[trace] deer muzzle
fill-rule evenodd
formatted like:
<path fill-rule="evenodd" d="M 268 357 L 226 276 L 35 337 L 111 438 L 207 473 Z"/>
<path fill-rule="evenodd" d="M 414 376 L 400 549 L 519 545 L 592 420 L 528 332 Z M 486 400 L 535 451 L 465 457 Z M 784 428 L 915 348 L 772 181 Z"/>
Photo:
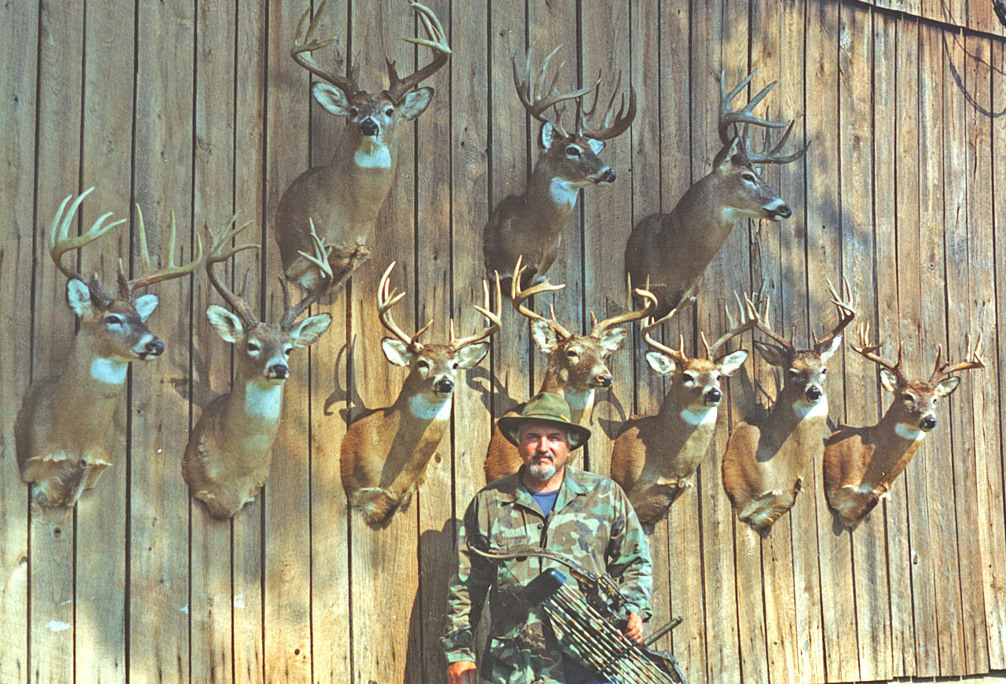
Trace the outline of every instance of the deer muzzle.
<path fill-rule="evenodd" d="M 437 380 L 434 386 L 434 391 L 440 395 L 447 395 L 453 392 L 454 386 L 454 382 L 448 378 L 442 378 Z"/>
<path fill-rule="evenodd" d="M 781 199 L 777 198 L 777 199 L 763 208 L 768 219 L 776 221 L 789 218 L 792 214 L 791 208 Z"/>
<path fill-rule="evenodd" d="M 369 116 L 358 123 L 360 132 L 364 136 L 373 137 L 379 135 L 380 128 L 377 122 Z"/>
<path fill-rule="evenodd" d="M 926 432 L 930 431 L 935 428 L 938 422 L 936 417 L 932 415 L 927 415 L 920 420 L 919 425 L 920 429 Z"/>
<path fill-rule="evenodd" d="M 289 372 L 289 367 L 283 363 L 276 363 L 269 365 L 266 369 L 265 375 L 269 380 L 276 381 L 284 381 L 287 379 Z"/>
<path fill-rule="evenodd" d="M 609 388 L 612 383 L 612 376 L 608 373 L 604 373 L 595 375 L 594 380 L 594 386 L 598 388 Z"/>
<path fill-rule="evenodd" d="M 716 406 L 722 401 L 722 392 L 717 388 L 711 388 L 705 393 L 703 398 L 706 406 Z"/>
<path fill-rule="evenodd" d="M 161 355 L 164 351 L 165 347 L 162 341 L 153 335 L 150 335 L 141 341 L 134 349 L 137 356 L 140 360 L 151 360 Z"/>
<path fill-rule="evenodd" d="M 805 391 L 805 395 L 808 401 L 813 402 L 817 402 L 822 398 L 823 394 L 821 387 L 815 384 L 812 384 L 807 387 Z"/>
<path fill-rule="evenodd" d="M 610 184 L 614 182 L 616 178 L 616 172 L 610 167 L 606 167 L 593 177 L 596 184 Z"/>

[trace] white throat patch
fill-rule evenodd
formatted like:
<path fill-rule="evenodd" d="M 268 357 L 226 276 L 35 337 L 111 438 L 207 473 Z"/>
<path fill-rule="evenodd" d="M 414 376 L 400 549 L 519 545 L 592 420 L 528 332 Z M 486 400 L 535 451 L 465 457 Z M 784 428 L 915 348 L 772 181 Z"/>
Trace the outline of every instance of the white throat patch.
<path fill-rule="evenodd" d="M 247 414 L 267 419 L 278 420 L 282 409 L 283 385 L 268 385 L 263 387 L 260 383 L 252 381 L 246 384 L 245 410 Z"/>
<path fill-rule="evenodd" d="M 809 418 L 827 417 L 829 408 L 826 397 L 823 397 L 818 403 L 798 402 L 794 403 L 793 408 L 795 414 L 801 420 Z"/>
<path fill-rule="evenodd" d="M 391 156 L 388 147 L 380 143 L 375 143 L 368 146 L 369 149 L 362 148 L 357 150 L 354 156 L 354 161 L 356 165 L 362 168 L 390 168 L 391 164 Z"/>
<path fill-rule="evenodd" d="M 572 414 L 582 414 L 586 409 L 593 397 L 594 391 L 590 390 L 583 391 L 567 389 L 564 393 L 567 403 Z"/>
<path fill-rule="evenodd" d="M 571 207 L 575 205 L 577 198 L 578 188 L 570 182 L 560 178 L 552 178 L 550 185 L 550 192 L 553 199 L 559 205 L 565 204 Z"/>
<path fill-rule="evenodd" d="M 717 407 L 705 407 L 695 410 L 685 409 L 680 412 L 679 416 L 685 423 L 691 426 L 697 426 L 711 424 L 715 423 L 717 416 Z"/>
<path fill-rule="evenodd" d="M 96 380 L 103 383 L 120 385 L 125 382 L 129 363 L 115 359 L 98 357 L 93 360 L 90 369 L 91 376 Z"/>
<path fill-rule="evenodd" d="M 927 433 L 916 426 L 905 423 L 896 423 L 895 428 L 895 432 L 900 438 L 911 441 L 920 441 L 925 437 Z"/>
<path fill-rule="evenodd" d="M 452 406 L 450 397 L 439 401 L 431 401 L 421 394 L 410 397 L 408 405 L 410 413 L 417 418 L 424 420 L 432 420 L 445 421 L 449 419 Z"/>

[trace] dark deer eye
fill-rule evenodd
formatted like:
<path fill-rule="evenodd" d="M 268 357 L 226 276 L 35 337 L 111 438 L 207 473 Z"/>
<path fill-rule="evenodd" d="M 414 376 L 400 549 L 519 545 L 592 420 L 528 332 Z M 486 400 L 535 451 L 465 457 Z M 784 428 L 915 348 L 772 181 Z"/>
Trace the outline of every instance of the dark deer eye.
<path fill-rule="evenodd" d="M 685 372 L 687 373 L 683 373 L 683 380 L 687 383 L 694 383 L 696 380 L 696 376 L 689 372 Z"/>
<path fill-rule="evenodd" d="M 742 174 L 742 179 L 748 182 L 752 183 L 756 182 L 756 178 L 754 174 L 749 172 L 745 172 L 747 173 Z"/>
<path fill-rule="evenodd" d="M 359 114 L 359 110 L 355 107 L 351 107 L 349 110 L 349 113 L 351 117 L 355 117 Z"/>
<path fill-rule="evenodd" d="M 291 354 L 293 347 L 291 346 L 286 346 L 283 351 L 284 355 L 288 356 Z"/>
<path fill-rule="evenodd" d="M 123 320 L 120 316 L 116 315 L 110 315 L 105 318 L 106 324 L 110 325 L 119 326 L 123 325 Z"/>
<path fill-rule="evenodd" d="M 428 370 L 430 366 L 428 362 L 425 360 L 421 360 L 417 362 L 417 367 L 423 370 Z"/>
<path fill-rule="evenodd" d="M 574 350 L 570 350 L 568 351 L 567 352 L 567 357 L 570 358 L 577 358 L 579 353 Z"/>
<path fill-rule="evenodd" d="M 581 153 L 580 149 L 574 146 L 569 146 L 566 150 L 568 157 L 579 158 Z"/>
<path fill-rule="evenodd" d="M 822 376 L 827 374 L 827 368 L 821 368 L 820 372 Z"/>
<path fill-rule="evenodd" d="M 385 112 L 386 116 L 390 117 L 393 115 L 394 111 L 394 107 L 386 107 Z"/>
<path fill-rule="evenodd" d="M 457 369 L 459 368 L 459 364 L 456 360 L 452 365 L 452 369 Z"/>
<path fill-rule="evenodd" d="M 260 346 L 257 342 L 249 341 L 246 346 L 247 350 L 250 352 L 257 352 L 260 350 Z"/>

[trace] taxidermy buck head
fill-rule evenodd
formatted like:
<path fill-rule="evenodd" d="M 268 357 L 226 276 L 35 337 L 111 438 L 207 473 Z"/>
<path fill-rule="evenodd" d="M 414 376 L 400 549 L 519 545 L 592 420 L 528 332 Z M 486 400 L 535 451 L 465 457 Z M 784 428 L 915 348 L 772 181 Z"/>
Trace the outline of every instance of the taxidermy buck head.
<path fill-rule="evenodd" d="M 331 317 L 327 312 L 296 321 L 326 289 L 332 274 L 327 261 L 327 250 L 321 239 L 314 233 L 314 252 L 303 256 L 316 265 L 323 278 L 316 288 L 295 305 L 291 305 L 287 283 L 281 278 L 284 297 L 284 312 L 279 323 L 267 323 L 260 320 L 244 296 L 232 291 L 213 268 L 241 251 L 260 248 L 258 244 L 245 244 L 227 249 L 233 238 L 251 223 L 235 227 L 237 215 L 219 235 L 211 235 L 213 245 L 207 258 L 207 272 L 210 282 L 232 310 L 210 304 L 206 314 L 220 338 L 234 346 L 235 370 L 231 392 L 217 397 L 203 412 L 190 437 L 182 463 L 182 473 L 195 498 L 202 500 L 213 518 L 230 518 L 255 497 L 268 476 L 274 442 L 282 415 L 283 389 L 290 373 L 290 356 L 294 350 L 310 346 L 329 328 Z"/>
<path fill-rule="evenodd" d="M 81 321 L 71 354 L 61 376 L 45 380 L 29 389 L 18 415 L 16 424 L 17 456 L 23 480 L 31 485 L 32 498 L 42 506 L 73 506 L 84 490 L 94 486 L 104 469 L 109 466 L 108 439 L 114 413 L 126 381 L 129 363 L 152 360 L 163 354 L 164 344 L 146 325 L 159 300 L 154 294 L 136 296 L 137 289 L 187 275 L 196 269 L 202 257 L 201 243 L 197 239 L 195 256 L 187 265 L 179 266 L 174 263 L 175 225 L 172 213 L 168 245 L 168 264 L 156 270 L 151 265 L 142 213 L 137 206 L 137 230 L 142 274 L 129 280 L 119 262 L 117 297 L 107 295 L 95 277 L 87 278 L 63 260 L 65 255 L 99 239 L 125 219 L 107 223 L 111 213 L 100 216 L 88 231 L 78 236 L 70 235 L 77 209 L 93 187 L 74 199 L 70 196 L 63 200 L 52 222 L 48 237 L 49 253 L 57 268 L 67 277 L 67 301 Z"/>

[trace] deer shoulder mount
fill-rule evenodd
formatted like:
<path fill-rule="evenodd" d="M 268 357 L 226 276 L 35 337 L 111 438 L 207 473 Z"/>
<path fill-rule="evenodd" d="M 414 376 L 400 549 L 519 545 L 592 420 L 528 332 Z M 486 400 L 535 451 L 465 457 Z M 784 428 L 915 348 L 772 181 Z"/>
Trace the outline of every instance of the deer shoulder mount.
<path fill-rule="evenodd" d="M 840 524 L 852 528 L 862 521 L 878 503 L 889 495 L 896 479 L 907 467 L 927 434 L 937 426 L 936 401 L 953 393 L 961 380 L 953 373 L 985 367 L 981 357 L 981 335 L 966 355 L 966 361 L 955 363 L 942 363 L 942 347 L 938 348 L 936 365 L 928 380 L 911 380 L 902 369 L 902 349 L 899 344 L 896 364 L 886 361 L 877 354 L 882 344 L 871 344 L 868 329 L 865 325 L 860 328 L 859 346 L 852 346 L 855 351 L 878 366 L 881 386 L 893 395 L 893 401 L 881 420 L 873 426 L 856 428 L 843 426 L 828 437 L 824 450 L 824 484 L 827 501 Z"/>
<path fill-rule="evenodd" d="M 778 344 L 754 342 L 765 361 L 782 371 L 783 384 L 767 416 L 761 421 L 743 421 L 736 425 L 728 441 L 722 462 L 723 484 L 739 519 L 761 534 L 767 534 L 772 524 L 793 507 L 802 484 L 807 465 L 822 454 L 828 414 L 828 404 L 824 387 L 828 361 L 840 347 L 842 332 L 855 317 L 846 283 L 844 300 L 828 284 L 839 321 L 831 331 L 809 349 L 797 349 L 793 343 L 772 331 L 768 324 L 768 301 L 764 313 L 758 312 L 756 327 Z"/>
<path fill-rule="evenodd" d="M 710 344 L 704 333 L 700 334 L 706 355 L 691 357 L 686 352 L 683 338 L 676 349 L 656 341 L 651 334 L 695 300 L 689 295 L 680 305 L 658 320 L 649 319 L 642 324 L 641 333 L 650 350 L 646 355 L 646 361 L 653 372 L 670 379 L 669 389 L 657 413 L 653 415 L 634 416 L 623 425 L 613 445 L 610 476 L 627 494 L 641 523 L 651 526 L 667 515 L 671 506 L 685 490 L 694 484 L 689 480 L 708 451 L 715 432 L 718 410 L 724 395 L 721 383 L 739 370 L 748 357 L 746 349 L 719 356 L 728 341 L 755 327 L 755 311 L 760 302 L 746 298 L 742 303 L 738 297 L 739 312 L 737 318 L 724 306 L 730 329 Z"/>
<path fill-rule="evenodd" d="M 109 452 L 110 431 L 118 401 L 125 386 L 129 364 L 135 361 L 152 361 L 164 352 L 164 344 L 146 325 L 159 300 L 155 294 L 136 295 L 137 289 L 189 274 L 196 269 L 202 257 L 202 243 L 197 239 L 195 256 L 186 266 L 174 264 L 175 222 L 171 215 L 168 264 L 159 269 L 152 269 L 142 213 L 137 205 L 137 233 L 143 274 L 128 280 L 119 261 L 117 297 L 106 295 L 95 276 L 88 279 L 63 260 L 64 255 L 97 240 L 112 229 L 124 223 L 125 219 L 109 222 L 110 212 L 99 217 L 88 231 L 76 237 L 69 234 L 81 202 L 93 191 L 92 187 L 75 199 L 71 195 L 64 199 L 54 217 L 48 235 L 49 254 L 58 270 L 67 277 L 67 303 L 81 321 L 63 374 L 34 384 L 25 395 L 15 423 L 16 453 L 22 479 L 30 485 L 32 500 L 45 507 L 72 507 L 85 489 L 94 487 L 103 471 L 111 464 Z"/>
<path fill-rule="evenodd" d="M 261 322 L 244 296 L 233 292 L 213 269 L 217 264 L 224 263 L 240 251 L 259 248 L 258 244 L 246 244 L 227 249 L 233 238 L 251 223 L 235 227 L 236 214 L 225 229 L 215 236 L 211 234 L 212 248 L 207 258 L 207 272 L 210 282 L 232 310 L 212 304 L 207 308 L 207 316 L 218 336 L 234 346 L 235 373 L 230 392 L 219 396 L 206 407 L 191 434 L 182 462 L 182 474 L 194 497 L 204 502 L 211 517 L 223 519 L 233 517 L 245 504 L 254 500 L 267 478 L 272 460 L 272 448 L 282 416 L 283 390 L 290 373 L 290 356 L 293 349 L 310 347 L 330 327 L 331 316 L 326 313 L 308 317 L 298 323 L 297 318 L 313 304 L 326 289 L 332 276 L 326 246 L 315 232 L 313 253 L 302 255 L 315 264 L 322 275 L 314 291 L 309 291 L 297 305 L 291 305 L 287 282 L 280 278 L 284 297 L 284 312 L 279 323 Z"/>
<path fill-rule="evenodd" d="M 539 139 L 541 151 L 525 190 L 521 195 L 509 195 L 498 204 L 483 232 L 483 251 L 487 273 L 512 274 L 520 257 L 526 268 L 524 272 L 525 285 L 541 281 L 557 256 L 561 234 L 575 206 L 580 188 L 609 184 L 615 181 L 615 172 L 600 156 L 606 141 L 617 137 L 629 128 L 636 114 L 635 91 L 631 89 L 627 106 L 623 94 L 618 110 L 614 110 L 615 98 L 620 91 L 621 73 L 617 77 L 606 111 L 595 126 L 591 123 L 599 95 L 600 75 L 593 85 L 567 92 L 559 92 L 556 86 L 562 70 L 561 63 L 550 81 L 547 74 L 551 61 L 561 46 L 547 56 L 537 74 L 532 73 L 532 47 L 520 68 L 515 54 L 513 61 L 514 84 L 521 103 L 528 113 L 541 124 Z M 568 133 L 563 126 L 558 105 L 565 101 L 576 101 L 576 127 Z M 582 100 L 593 91 L 593 103 L 585 109 Z M 554 115 L 546 114 L 551 107 Z"/>
<path fill-rule="evenodd" d="M 547 357 L 547 367 L 538 393 L 546 392 L 561 395 L 570 407 L 572 422 L 589 427 L 597 390 L 610 388 L 614 379 L 606 362 L 607 358 L 621 347 L 629 331 L 621 325 L 643 319 L 652 312 L 656 304 L 655 298 L 645 289 L 634 289 L 635 294 L 645 302 L 643 309 L 633 310 L 629 300 L 621 314 L 599 321 L 591 314 L 592 326 L 590 332 L 584 335 L 571 332 L 555 319 L 554 312 L 547 318 L 537 313 L 524 303 L 532 295 L 564 289 L 564 284 L 552 285 L 547 279 L 527 289 L 521 286 L 524 276 L 522 259 L 518 257 L 518 262 L 511 280 L 511 300 L 515 309 L 530 320 L 532 338 L 538 348 Z M 516 472 L 522 464 L 518 449 L 505 438 L 496 424 L 487 451 L 484 467 L 486 481 L 491 482 Z M 521 404 L 505 415 L 518 415 L 525 405 Z"/>
<path fill-rule="evenodd" d="M 712 172 L 691 185 L 670 213 L 656 213 L 643 218 L 632 230 L 625 249 L 625 269 L 635 283 L 647 283 L 659 303 L 654 315 L 660 317 L 678 305 L 695 286 L 708 266 L 721 249 L 738 219 L 749 218 L 777 221 L 790 217 L 792 210 L 762 178 L 759 170 L 761 164 L 788 164 L 805 156 L 807 145 L 788 155 L 781 152 L 790 135 L 794 122 L 773 122 L 754 115 L 753 110 L 774 86 L 774 81 L 764 88 L 740 111 L 731 111 L 731 102 L 750 82 L 757 70 L 749 75 L 733 90 L 726 92 L 725 75 L 721 73 L 721 101 L 718 131 L 723 146 L 714 159 Z M 746 135 L 749 125 L 767 129 L 785 127 L 785 133 L 777 144 L 771 147 L 767 135 L 763 151 L 751 151 Z"/>
<path fill-rule="evenodd" d="M 432 320 L 412 335 L 406 334 L 393 319 L 391 309 L 406 293 L 391 290 L 389 281 L 396 262 L 392 262 L 383 275 L 378 288 L 378 309 L 380 322 L 391 335 L 382 340 L 383 353 L 391 364 L 410 369 L 393 405 L 366 412 L 350 424 L 342 442 L 340 459 L 343 485 L 350 505 L 360 511 L 368 525 L 376 529 L 385 528 L 398 511 L 406 507 L 425 479 L 426 469 L 449 426 L 454 389 L 463 372 L 479 363 L 489 351 L 489 338 L 500 330 L 500 285 L 496 278 L 496 311 L 491 310 L 488 284 L 483 282 L 484 306 L 473 306 L 490 324 L 470 337 L 455 338 L 453 318 L 449 325 L 448 343 L 420 343 L 419 338 L 432 326 Z"/>
<path fill-rule="evenodd" d="M 418 86 L 447 63 L 451 53 L 444 30 L 434 12 L 418 2 L 409 1 L 425 30 L 426 38 L 404 38 L 406 42 L 428 47 L 434 55 L 429 64 L 404 78 L 399 78 L 395 62 L 387 60 L 389 87 L 378 92 L 364 91 L 359 84 L 357 67 L 349 67 L 347 76 L 337 71 L 324 69 L 312 53 L 331 44 L 334 39 L 322 40 L 315 36 L 326 2 L 321 3 L 313 20 L 308 23 L 310 8 L 302 15 L 290 55 L 302 67 L 322 80 L 311 87 L 315 99 L 328 113 L 346 118 L 347 124 L 329 165 L 311 169 L 294 180 L 281 197 L 275 219 L 275 232 L 286 276 L 309 291 L 316 290 L 321 271 L 306 254 L 312 254 L 311 220 L 330 251 L 328 259 L 333 273 L 329 287 L 339 287 L 369 255 L 368 246 L 375 229 L 377 216 L 389 193 L 397 169 L 398 128 L 402 123 L 416 119 L 428 106 L 434 94 L 433 88 Z"/>

